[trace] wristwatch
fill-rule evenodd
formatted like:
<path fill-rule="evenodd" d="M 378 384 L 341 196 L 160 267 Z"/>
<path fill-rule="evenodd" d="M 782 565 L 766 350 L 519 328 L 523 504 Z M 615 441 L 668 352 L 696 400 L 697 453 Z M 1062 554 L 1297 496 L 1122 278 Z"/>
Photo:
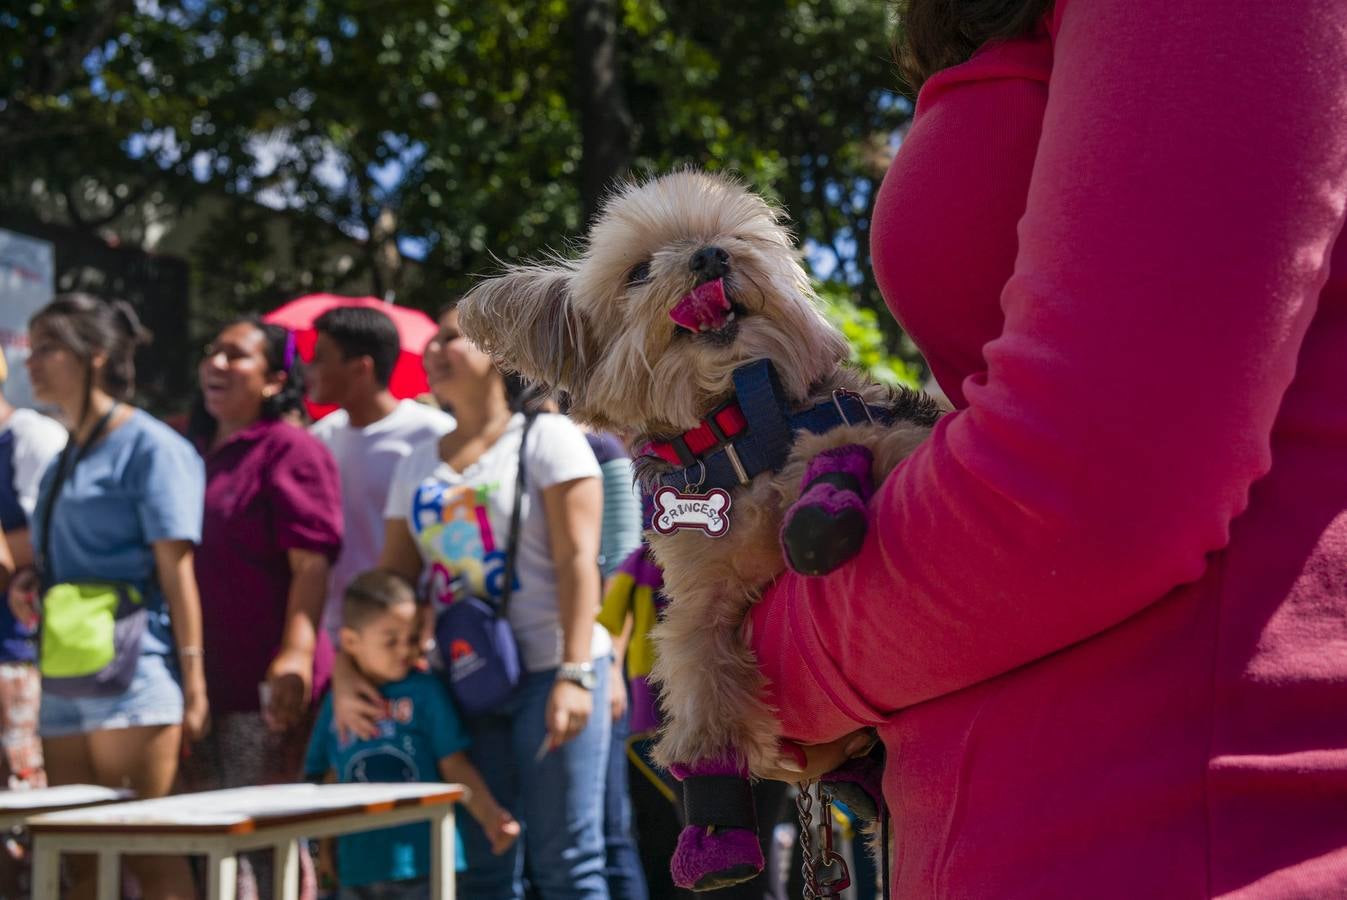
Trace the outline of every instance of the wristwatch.
<path fill-rule="evenodd" d="M 593 662 L 568 663 L 563 662 L 558 669 L 557 679 L 574 683 L 586 690 L 593 691 L 597 685 L 597 676 Z"/>

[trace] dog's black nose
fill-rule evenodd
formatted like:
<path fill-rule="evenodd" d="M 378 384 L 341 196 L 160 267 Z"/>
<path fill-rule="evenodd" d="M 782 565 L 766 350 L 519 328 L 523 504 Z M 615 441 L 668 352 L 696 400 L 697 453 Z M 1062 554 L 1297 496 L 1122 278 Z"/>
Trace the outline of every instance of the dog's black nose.
<path fill-rule="evenodd" d="M 709 246 L 701 249 L 694 253 L 690 260 L 690 269 L 700 283 L 709 282 L 722 277 L 728 273 L 729 254 L 721 248 L 714 246 Z"/>

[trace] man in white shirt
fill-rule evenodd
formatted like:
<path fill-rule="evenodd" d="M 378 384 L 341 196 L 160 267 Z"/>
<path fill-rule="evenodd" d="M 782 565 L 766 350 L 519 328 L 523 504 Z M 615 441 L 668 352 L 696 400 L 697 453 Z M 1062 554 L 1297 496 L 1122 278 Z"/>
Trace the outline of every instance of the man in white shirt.
<path fill-rule="evenodd" d="M 330 448 L 340 470 L 345 533 L 342 551 L 332 570 L 322 624 L 335 644 L 340 623 L 341 598 L 346 585 L 358 574 L 377 565 L 383 548 L 385 506 L 394 467 L 420 443 L 436 440 L 455 426 L 453 418 L 439 409 L 411 400 L 397 400 L 387 389 L 401 349 L 396 326 L 387 315 L 368 307 L 337 307 L 316 319 L 317 340 L 313 359 L 306 371 L 311 401 L 341 407 L 311 426 L 311 432 Z"/>

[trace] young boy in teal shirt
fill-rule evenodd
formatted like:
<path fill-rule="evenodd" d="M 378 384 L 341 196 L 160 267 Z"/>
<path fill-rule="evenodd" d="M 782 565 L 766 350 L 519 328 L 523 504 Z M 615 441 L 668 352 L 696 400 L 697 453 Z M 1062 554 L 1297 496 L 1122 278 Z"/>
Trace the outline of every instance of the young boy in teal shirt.
<path fill-rule="evenodd" d="M 395 574 L 374 570 L 359 575 L 345 590 L 340 641 L 344 651 L 364 677 L 379 687 L 385 708 L 376 738 L 340 737 L 332 724 L 332 696 L 325 698 L 309 744 L 305 766 L 306 777 L 319 780 L 332 771 L 340 783 L 447 781 L 463 784 L 471 793 L 465 805 L 491 839 L 493 852 L 501 853 L 517 839 L 521 827 L 509 812 L 499 806 L 465 752 L 469 740 L 445 688 L 435 676 L 411 668 L 417 657 L 419 634 L 415 596 L 411 586 Z M 429 825 L 416 823 L 338 838 L 338 871 L 342 898 L 410 898 L 427 896 L 429 868 Z"/>

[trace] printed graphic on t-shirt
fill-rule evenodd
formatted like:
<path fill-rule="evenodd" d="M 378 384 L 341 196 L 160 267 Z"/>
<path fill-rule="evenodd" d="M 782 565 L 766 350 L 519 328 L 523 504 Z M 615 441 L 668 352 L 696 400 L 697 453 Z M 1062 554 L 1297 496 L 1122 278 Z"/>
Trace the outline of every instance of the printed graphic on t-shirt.
<path fill-rule="evenodd" d="M 424 779 L 416 760 L 416 735 L 412 732 L 398 729 L 398 725 L 410 726 L 415 717 L 415 704 L 411 696 L 383 699 L 383 713 L 377 723 L 378 738 L 387 742 L 356 750 L 347 760 L 339 774 L 342 783 L 415 782 L 434 778 L 429 772 Z M 355 737 L 338 738 L 338 748 L 345 749 L 355 742 Z"/>
<path fill-rule="evenodd" d="M 499 600 L 504 589 L 506 548 L 497 538 L 488 513 L 492 496 L 501 489 L 497 482 L 474 486 L 464 485 L 451 486 L 431 477 L 420 484 L 413 497 L 411 527 L 431 563 L 428 586 L 429 597 L 437 603 L 447 604 L 466 595 Z M 514 576 L 512 590 L 518 587 L 518 578 Z"/>

